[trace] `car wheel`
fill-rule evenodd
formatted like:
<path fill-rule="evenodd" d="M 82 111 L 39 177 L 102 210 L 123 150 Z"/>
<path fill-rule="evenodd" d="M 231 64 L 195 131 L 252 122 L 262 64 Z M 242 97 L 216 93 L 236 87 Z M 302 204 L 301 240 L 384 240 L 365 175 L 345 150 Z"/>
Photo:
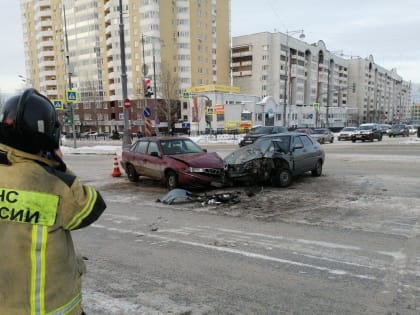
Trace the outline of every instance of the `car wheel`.
<path fill-rule="evenodd" d="M 354 143 L 357 141 L 355 140 L 350 140 Z"/>
<path fill-rule="evenodd" d="M 382 141 L 382 137 L 381 135 L 378 139 L 378 141 Z"/>
<path fill-rule="evenodd" d="M 334 142 L 334 138 L 331 138 L 330 143 L 333 143 Z"/>
<path fill-rule="evenodd" d="M 133 165 L 129 164 L 126 166 L 128 179 L 132 182 L 137 182 L 139 178 L 139 176 L 136 171 Z"/>
<path fill-rule="evenodd" d="M 175 189 L 178 185 L 178 181 L 177 174 L 173 171 L 168 171 L 166 175 L 166 185 L 169 191 L 170 190 Z"/>
<path fill-rule="evenodd" d="M 281 168 L 275 172 L 273 177 L 272 178 L 272 182 L 275 186 L 282 187 L 287 187 L 291 185 L 292 181 L 292 174 L 289 169 L 285 168 Z"/>
<path fill-rule="evenodd" d="M 318 160 L 315 166 L 315 168 L 311 171 L 311 175 L 317 177 L 321 176 L 322 174 L 322 168 L 323 170 L 322 162 L 319 160 Z"/>

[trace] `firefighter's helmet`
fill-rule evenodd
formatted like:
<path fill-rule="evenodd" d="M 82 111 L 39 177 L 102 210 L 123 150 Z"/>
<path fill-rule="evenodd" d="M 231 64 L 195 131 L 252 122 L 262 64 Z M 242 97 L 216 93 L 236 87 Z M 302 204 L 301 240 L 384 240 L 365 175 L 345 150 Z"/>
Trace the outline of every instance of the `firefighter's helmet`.
<path fill-rule="evenodd" d="M 17 142 L 18 148 L 33 153 L 35 147 L 40 150 L 52 150 L 59 147 L 60 131 L 60 126 L 55 108 L 48 98 L 39 93 L 37 90 L 31 88 L 26 90 L 21 94 L 11 97 L 0 110 L 0 122 L 10 130 L 13 137 L 7 144 L 15 147 L 13 141 Z M 26 143 L 32 148 L 25 150 L 25 144 Z M 32 141 L 38 142 L 36 144 L 30 143 Z M 21 139 L 25 137 L 29 138 L 27 140 Z"/>

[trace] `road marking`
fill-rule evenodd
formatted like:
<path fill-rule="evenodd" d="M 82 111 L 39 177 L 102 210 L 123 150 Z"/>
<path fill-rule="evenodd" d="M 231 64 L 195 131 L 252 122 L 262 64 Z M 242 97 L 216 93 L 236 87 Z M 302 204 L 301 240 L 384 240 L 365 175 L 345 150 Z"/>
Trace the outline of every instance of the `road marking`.
<path fill-rule="evenodd" d="M 125 229 L 113 228 L 107 227 L 103 225 L 97 224 L 92 224 L 93 227 L 122 233 L 127 234 L 132 234 L 138 236 L 144 236 L 152 238 L 158 239 L 169 242 L 173 242 L 191 246 L 204 248 L 227 253 L 235 254 L 251 258 L 274 262 L 306 268 L 308 268 L 326 272 L 330 274 L 336 275 L 347 276 L 367 280 L 379 280 L 377 277 L 369 275 L 352 273 L 341 269 L 336 269 L 299 262 L 256 253 L 225 247 L 221 247 L 189 241 L 182 240 L 154 234 Z"/>

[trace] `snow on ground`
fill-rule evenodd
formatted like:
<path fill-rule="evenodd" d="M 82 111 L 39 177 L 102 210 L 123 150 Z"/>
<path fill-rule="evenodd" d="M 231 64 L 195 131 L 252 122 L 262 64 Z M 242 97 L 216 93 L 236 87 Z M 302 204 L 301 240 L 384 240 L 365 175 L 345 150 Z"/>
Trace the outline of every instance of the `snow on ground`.
<path fill-rule="evenodd" d="M 76 140 L 76 148 L 73 147 L 74 143 L 72 139 L 67 139 L 63 136 L 62 141 L 62 146 L 61 148 L 64 154 L 116 154 L 121 155 L 122 148 L 121 141 L 115 140 Z M 210 135 L 192 136 L 189 138 L 200 145 L 223 144 L 230 144 L 237 145 L 243 137 L 243 135 L 234 135 L 224 134 L 222 135 Z M 409 138 L 400 138 L 399 144 L 420 144 L 420 138 L 411 135 Z M 343 144 L 352 142 L 340 142 L 336 141 L 335 144 L 339 143 Z"/>

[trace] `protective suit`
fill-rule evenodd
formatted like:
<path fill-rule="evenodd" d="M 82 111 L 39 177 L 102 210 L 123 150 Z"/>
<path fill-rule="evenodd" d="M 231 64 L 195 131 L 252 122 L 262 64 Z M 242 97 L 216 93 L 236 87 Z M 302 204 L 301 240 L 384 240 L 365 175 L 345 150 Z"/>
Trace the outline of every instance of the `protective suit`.
<path fill-rule="evenodd" d="M 99 192 L 88 186 L 82 185 L 76 176 L 67 169 L 63 161 L 54 153 L 58 146 L 56 140 L 49 143 L 51 139 L 58 139 L 54 133 L 48 134 L 47 120 L 39 124 L 44 132 L 36 131 L 37 137 L 41 136 L 41 148 L 31 143 L 26 149 L 24 144 L 29 141 L 18 137 L 30 135 L 32 131 L 26 125 L 22 126 L 18 119 L 25 119 L 25 114 L 9 115 L 7 103 L 0 116 L 0 282 L 0 314 L 23 315 L 64 314 L 82 314 L 81 299 L 81 277 L 85 268 L 82 260 L 76 255 L 70 231 L 87 226 L 99 218 L 106 206 Z M 11 105 L 24 106 L 38 106 L 41 112 L 47 104 L 35 90 L 30 90 L 24 99 L 15 100 Z M 13 142 L 17 143 L 18 149 L 13 146 Z M 53 127 L 54 132 L 60 132 Z"/>

